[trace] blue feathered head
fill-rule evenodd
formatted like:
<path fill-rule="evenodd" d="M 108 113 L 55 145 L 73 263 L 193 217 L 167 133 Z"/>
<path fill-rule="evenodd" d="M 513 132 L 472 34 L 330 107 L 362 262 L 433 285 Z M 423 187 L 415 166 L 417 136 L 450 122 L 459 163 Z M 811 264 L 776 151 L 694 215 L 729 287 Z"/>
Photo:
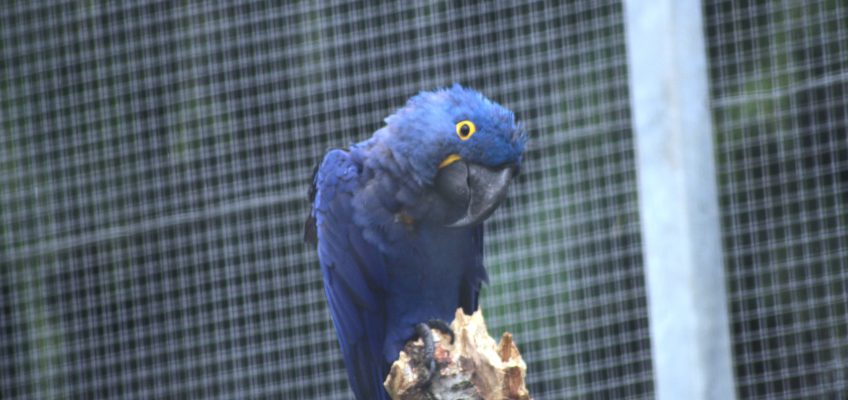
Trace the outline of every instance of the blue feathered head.
<path fill-rule="evenodd" d="M 386 119 L 387 126 L 378 132 L 376 139 L 390 149 L 403 174 L 426 188 L 432 187 L 450 205 L 444 208 L 456 211 L 448 221 L 451 226 L 469 226 L 479 223 L 491 214 L 505 196 L 509 182 L 518 171 L 527 138 L 526 133 L 516 121 L 512 112 L 475 91 L 455 84 L 451 87 L 430 92 L 423 92 L 411 98 L 404 107 Z"/>
<path fill-rule="evenodd" d="M 416 180 L 426 184 L 431 183 L 439 171 L 458 160 L 493 168 L 508 164 L 519 167 L 527 136 L 511 111 L 473 90 L 455 84 L 451 87 L 430 92 L 422 92 L 410 99 L 405 106 L 386 119 L 388 136 L 384 140 L 397 156 L 402 157 Z"/>

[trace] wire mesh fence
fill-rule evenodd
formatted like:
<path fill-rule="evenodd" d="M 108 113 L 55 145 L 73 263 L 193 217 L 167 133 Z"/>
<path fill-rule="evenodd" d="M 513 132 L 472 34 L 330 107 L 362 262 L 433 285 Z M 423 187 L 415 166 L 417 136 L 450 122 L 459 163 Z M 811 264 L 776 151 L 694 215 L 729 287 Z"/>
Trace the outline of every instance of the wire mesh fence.
<path fill-rule="evenodd" d="M 241 2 L 237 5 L 152 2 L 141 5 L 19 2 L 1 11 L 4 134 L 0 198 L 3 269 L 2 391 L 4 398 L 242 397 L 339 398 L 350 397 L 324 298 L 315 253 L 301 242 L 301 228 L 308 211 L 305 198 L 311 170 L 327 148 L 363 140 L 382 125 L 382 119 L 418 91 L 461 81 L 512 107 L 533 133 L 524 175 L 513 188 L 511 199 L 489 225 L 487 256 L 492 283 L 482 300 L 493 331 L 513 330 L 531 367 L 530 388 L 540 399 L 584 395 L 636 397 L 651 393 L 650 365 L 627 102 L 621 7 L 617 4 L 495 4 L 454 7 L 439 3 L 384 6 L 343 2 L 272 7 L 266 2 Z"/>
<path fill-rule="evenodd" d="M 794 2 L 788 1 L 747 3 L 711 0 L 705 4 L 712 90 L 726 266 L 728 272 L 733 346 L 738 392 L 742 398 L 842 398 L 848 390 L 848 223 L 848 50 L 848 7 L 843 2 L 827 1 Z"/>
<path fill-rule="evenodd" d="M 148 2 L 141 4 L 58 2 L 13 2 L 0 10 L 0 372 L 0 398 L 351 398 L 326 304 L 315 251 L 301 241 L 310 172 L 328 147 L 343 147 L 366 138 L 415 92 L 461 81 L 514 110 L 531 134 L 525 163 L 507 201 L 488 223 L 486 258 L 491 279 L 481 298 L 491 332 L 512 331 L 529 366 L 528 383 L 534 398 L 651 398 L 653 386 L 629 108 L 622 5 L 617 2 L 499 2 L 483 4 L 334 2 L 275 5 L 253 0 L 235 4 Z M 848 192 L 848 142 L 846 138 L 847 10 L 837 1 L 816 1 L 803 4 L 704 2 L 707 36 L 737 390 L 742 397 L 800 397 L 844 392 L 848 375 L 846 239 Z"/>

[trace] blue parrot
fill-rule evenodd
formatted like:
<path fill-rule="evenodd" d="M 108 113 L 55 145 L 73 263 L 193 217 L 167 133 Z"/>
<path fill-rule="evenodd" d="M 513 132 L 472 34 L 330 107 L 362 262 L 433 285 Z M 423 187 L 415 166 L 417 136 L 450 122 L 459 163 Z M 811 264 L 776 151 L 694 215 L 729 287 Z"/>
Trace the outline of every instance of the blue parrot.
<path fill-rule="evenodd" d="M 428 326 L 450 333 L 447 323 L 459 307 L 469 314 L 477 309 L 480 287 L 488 278 L 483 263 L 483 222 L 496 208 L 506 195 L 508 185 L 519 169 L 527 136 L 510 111 L 473 90 L 455 84 L 450 88 L 418 93 L 394 114 L 385 119 L 385 125 L 369 139 L 353 145 L 347 150 L 335 149 L 328 152 L 316 170 L 310 192 L 312 209 L 305 227 L 307 241 L 316 241 L 326 295 L 352 389 L 357 399 L 389 399 L 382 383 L 405 342 L 416 337 L 423 337 L 432 370 L 432 335 Z"/>

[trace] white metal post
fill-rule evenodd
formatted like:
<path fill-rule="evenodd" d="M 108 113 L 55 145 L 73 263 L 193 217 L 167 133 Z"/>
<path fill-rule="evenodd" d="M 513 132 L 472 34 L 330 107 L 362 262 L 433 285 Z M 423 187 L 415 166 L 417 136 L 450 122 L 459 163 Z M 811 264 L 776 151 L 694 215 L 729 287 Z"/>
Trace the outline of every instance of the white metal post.
<path fill-rule="evenodd" d="M 708 94 L 708 79 L 700 0 L 625 0 L 625 17 L 632 118 L 635 137 L 640 217 L 648 294 L 650 326 L 656 397 L 663 400 L 735 399 L 723 260 L 720 237 L 713 141 Z"/>

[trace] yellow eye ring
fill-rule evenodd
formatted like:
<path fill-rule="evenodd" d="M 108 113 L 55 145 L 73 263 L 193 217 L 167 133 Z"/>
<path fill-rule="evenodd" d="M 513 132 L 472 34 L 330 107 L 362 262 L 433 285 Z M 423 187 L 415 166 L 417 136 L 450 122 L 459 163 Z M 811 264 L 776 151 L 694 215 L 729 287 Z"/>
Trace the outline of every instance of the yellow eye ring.
<path fill-rule="evenodd" d="M 476 127 L 473 122 L 468 120 L 464 120 L 456 124 L 456 132 L 459 138 L 464 141 L 469 139 L 476 131 Z"/>

